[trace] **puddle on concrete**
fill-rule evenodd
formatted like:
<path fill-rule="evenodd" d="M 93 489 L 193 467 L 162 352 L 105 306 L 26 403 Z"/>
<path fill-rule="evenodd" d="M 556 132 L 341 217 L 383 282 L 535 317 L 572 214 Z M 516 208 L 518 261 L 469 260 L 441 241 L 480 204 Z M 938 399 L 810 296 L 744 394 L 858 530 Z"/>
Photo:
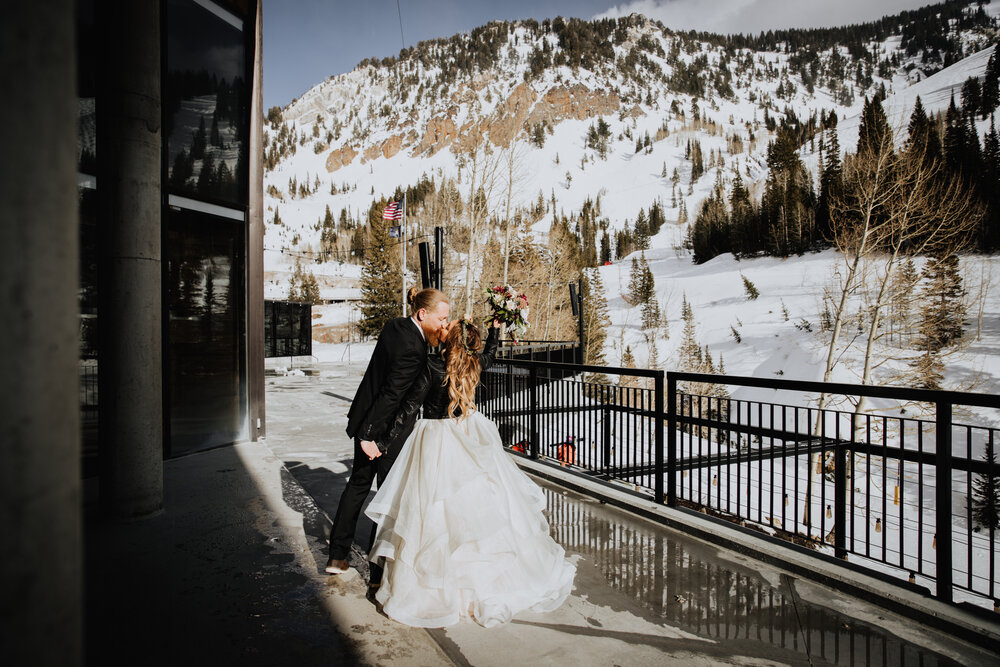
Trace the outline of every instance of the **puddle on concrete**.
<path fill-rule="evenodd" d="M 542 484 L 548 503 L 548 514 L 554 538 L 571 554 L 579 554 L 597 567 L 613 592 L 606 601 L 589 597 L 596 604 L 615 605 L 615 594 L 627 596 L 645 611 L 646 620 L 663 623 L 712 640 L 742 644 L 745 649 L 757 643 L 760 653 L 767 654 L 777 649 L 799 655 L 815 664 L 874 665 L 954 665 L 959 663 L 939 654 L 906 641 L 885 630 L 799 598 L 794 589 L 794 579 L 783 575 L 777 588 L 766 580 L 761 574 L 717 557 L 714 548 L 697 541 L 679 539 L 676 533 L 653 526 L 592 499 Z"/>
<path fill-rule="evenodd" d="M 321 370 L 314 368 L 302 368 L 284 369 L 279 373 L 277 369 L 271 368 L 265 368 L 265 377 L 276 377 L 295 376 L 300 374 L 309 377 L 315 377 L 320 376 Z"/>

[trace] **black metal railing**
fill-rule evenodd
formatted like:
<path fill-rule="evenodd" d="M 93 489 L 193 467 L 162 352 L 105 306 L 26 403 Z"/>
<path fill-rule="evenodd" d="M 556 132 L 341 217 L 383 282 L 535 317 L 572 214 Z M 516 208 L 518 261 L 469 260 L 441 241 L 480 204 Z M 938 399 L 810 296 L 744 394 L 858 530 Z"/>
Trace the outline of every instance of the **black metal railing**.
<path fill-rule="evenodd" d="M 1000 398 L 980 394 L 588 366 L 504 359 L 485 372 L 479 402 L 485 414 L 497 422 L 506 445 L 528 456 L 545 459 L 582 474 L 615 483 L 675 507 L 703 511 L 892 576 L 929 586 L 942 601 L 967 600 L 983 603 L 1000 595 L 995 526 L 978 527 L 970 500 L 975 485 L 1000 479 L 1000 468 L 991 456 L 999 445 Z M 741 398 L 747 387 L 782 392 L 773 402 Z M 854 411 L 858 397 L 865 397 L 875 409 Z"/>
<path fill-rule="evenodd" d="M 502 341 L 497 354 L 498 358 L 522 360 L 542 361 L 573 364 L 582 362 L 582 351 L 577 341 L 542 341 L 526 340 L 515 342 L 508 340 Z"/>

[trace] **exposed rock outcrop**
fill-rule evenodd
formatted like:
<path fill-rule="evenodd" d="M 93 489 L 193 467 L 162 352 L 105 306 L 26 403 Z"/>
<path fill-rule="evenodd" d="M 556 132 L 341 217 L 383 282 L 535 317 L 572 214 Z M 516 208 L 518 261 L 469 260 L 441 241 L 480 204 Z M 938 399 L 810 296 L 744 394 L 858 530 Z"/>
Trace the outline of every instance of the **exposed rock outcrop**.
<path fill-rule="evenodd" d="M 326 168 L 328 172 L 333 172 L 340 168 L 349 164 L 356 158 L 359 152 L 349 145 L 346 145 L 331 152 L 326 161 Z"/>
<path fill-rule="evenodd" d="M 485 123 L 483 130 L 487 133 L 492 144 L 499 146 L 506 146 L 523 129 L 538 95 L 527 83 L 521 82 L 503 102 L 499 104 L 492 118 Z"/>
<path fill-rule="evenodd" d="M 456 137 L 457 131 L 454 121 L 450 115 L 436 117 L 429 120 L 422 138 L 413 151 L 413 155 L 433 155 L 443 148 L 451 144 Z"/>
<path fill-rule="evenodd" d="M 528 124 L 533 125 L 547 120 L 552 126 L 565 119 L 583 120 L 601 115 L 609 115 L 617 112 L 621 105 L 620 97 L 614 92 L 598 90 L 592 91 L 584 85 L 578 83 L 571 86 L 558 86 L 549 89 L 535 107 L 528 119 Z"/>

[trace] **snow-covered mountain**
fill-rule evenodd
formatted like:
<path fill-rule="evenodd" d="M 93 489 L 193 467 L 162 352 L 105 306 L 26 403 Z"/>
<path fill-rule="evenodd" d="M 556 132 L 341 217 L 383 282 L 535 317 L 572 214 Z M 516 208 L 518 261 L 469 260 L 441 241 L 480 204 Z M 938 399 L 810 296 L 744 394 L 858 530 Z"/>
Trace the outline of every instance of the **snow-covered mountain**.
<path fill-rule="evenodd" d="M 419 181 L 468 178 L 468 150 L 478 139 L 498 151 L 515 147 L 523 177 L 513 203 L 526 209 L 539 202 L 546 210 L 533 230 L 546 234 L 554 213 L 572 215 L 589 199 L 600 201 L 600 215 L 614 231 L 658 201 L 668 219 L 646 251 L 671 335 L 653 342 L 660 364 L 670 364 L 680 343 L 680 301 L 683 294 L 697 315 L 702 342 L 724 355 L 727 372 L 815 379 L 822 340 L 799 321 L 818 323 L 823 291 L 840 261 L 834 251 L 785 259 L 735 260 L 729 255 L 695 267 L 684 247 L 686 212 L 694 213 L 719 182 L 727 187 L 737 173 L 758 197 L 767 175 L 766 153 L 776 122 L 793 115 L 805 124 L 822 113 L 836 112 L 840 147 L 853 151 L 863 99 L 884 89 L 886 115 L 902 135 L 918 94 L 929 114 L 943 111 L 969 77 L 981 77 L 996 39 L 1000 1 L 984 5 L 968 4 L 959 20 L 941 11 L 910 12 L 865 26 L 736 38 L 677 32 L 637 15 L 615 22 L 493 23 L 467 34 L 425 43 L 380 62 L 367 61 L 351 72 L 330 77 L 281 110 L 271 110 L 266 128 L 266 265 L 268 298 L 285 298 L 293 265 L 301 263 L 319 279 L 322 297 L 343 296 L 356 287 L 359 269 L 347 255 L 321 255 L 321 222 L 328 208 L 335 219 L 364 220 L 371 202 Z M 631 347 L 640 367 L 649 361 L 651 349 L 639 327 L 639 311 L 624 302 L 630 258 L 601 268 L 614 326 L 607 338 L 607 362 L 618 365 L 625 345 Z M 1000 365 L 967 359 L 948 368 L 953 387 L 995 387 Z M 751 277 L 764 296 L 753 303 L 743 298 L 740 274 Z M 698 143 L 705 158 L 705 172 L 692 181 L 691 143 Z M 820 157 L 816 141 L 799 148 L 805 164 L 815 171 Z M 609 125 L 605 146 L 588 141 L 588 132 L 601 120 Z M 986 330 L 976 350 L 1000 349 L 1000 333 Z M 342 306 L 338 314 L 324 312 L 320 323 L 334 325 L 355 316 Z M 940 39 L 923 42 L 917 37 L 941 21 Z M 847 362 L 836 379 L 856 382 Z M 985 371 L 985 383 L 973 384 L 971 368 Z M 986 300 L 986 310 L 1000 315 L 1000 301 Z M 993 262 L 976 259 L 984 276 Z M 945 52 L 927 44 L 949 44 Z"/>
<path fill-rule="evenodd" d="M 266 151 L 273 163 L 266 176 L 269 209 L 279 207 L 284 227 L 269 229 L 268 244 L 281 247 L 319 245 L 313 228 L 328 204 L 334 214 L 365 211 L 373 199 L 415 182 L 422 176 L 458 176 L 458 155 L 473 137 L 481 136 L 497 147 L 512 141 L 523 146 L 532 184 L 518 193 L 522 205 L 555 191 L 559 207 L 569 212 L 601 193 L 603 211 L 615 227 L 658 198 L 669 200 L 671 182 L 660 174 L 691 173 L 685 152 L 688 140 L 699 139 L 705 156 L 718 151 L 721 160 L 682 195 L 690 212 L 712 187 L 719 171 L 726 179 L 738 168 L 750 184 L 766 177 L 764 157 L 770 135 L 765 122 L 792 112 L 803 121 L 825 109 L 841 117 L 841 147 L 853 147 L 862 99 L 884 86 L 890 119 L 903 127 L 918 93 L 929 112 L 943 110 L 968 76 L 981 75 L 994 40 L 1000 2 L 984 7 L 991 24 L 949 34 L 957 53 L 969 56 L 929 77 L 926 73 L 942 66 L 923 52 L 910 56 L 903 44 L 906 22 L 898 20 L 895 32 L 880 40 L 819 47 L 774 41 L 774 50 L 737 48 L 722 38 L 680 33 L 636 15 L 603 29 L 597 21 L 574 33 L 580 39 L 604 40 L 600 46 L 570 44 L 573 23 L 558 33 L 556 23 L 494 23 L 453 38 L 423 44 L 377 64 L 367 61 L 351 72 L 328 78 L 280 111 L 281 121 L 267 125 Z M 587 129 L 600 117 L 611 126 L 606 158 L 586 146 Z M 294 200 L 288 191 L 291 179 L 316 191 Z M 636 141 L 649 134 L 652 148 L 636 153 Z M 534 129 L 544 126 L 544 146 L 532 142 Z"/>

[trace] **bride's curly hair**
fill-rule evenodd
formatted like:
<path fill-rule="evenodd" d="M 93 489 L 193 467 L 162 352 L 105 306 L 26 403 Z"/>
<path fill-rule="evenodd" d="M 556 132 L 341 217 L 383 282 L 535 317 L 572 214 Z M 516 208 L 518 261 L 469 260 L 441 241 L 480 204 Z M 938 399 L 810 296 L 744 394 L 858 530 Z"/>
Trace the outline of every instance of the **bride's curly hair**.
<path fill-rule="evenodd" d="M 481 368 L 479 353 L 483 347 L 482 337 L 476 325 L 471 320 L 461 319 L 449 331 L 444 341 L 444 354 L 446 361 L 446 379 L 450 400 L 448 411 L 449 416 L 466 416 L 475 411 L 474 394 L 480 378 Z"/>

